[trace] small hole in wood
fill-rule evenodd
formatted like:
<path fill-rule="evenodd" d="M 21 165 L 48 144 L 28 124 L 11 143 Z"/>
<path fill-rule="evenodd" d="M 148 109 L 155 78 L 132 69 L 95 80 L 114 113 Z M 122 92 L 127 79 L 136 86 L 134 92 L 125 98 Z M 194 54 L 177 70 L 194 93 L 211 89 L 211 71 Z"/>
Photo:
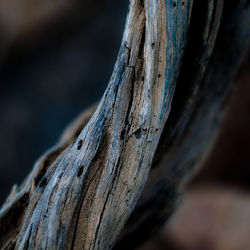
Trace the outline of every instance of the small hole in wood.
<path fill-rule="evenodd" d="M 79 140 L 77 148 L 79 151 L 81 149 L 83 142 L 82 140 Z"/>
<path fill-rule="evenodd" d="M 176 5 L 176 2 L 173 2 L 173 6 L 175 9 Z"/>
<path fill-rule="evenodd" d="M 141 132 L 141 128 L 138 129 L 134 132 L 136 133 L 134 133 L 136 138 L 139 139 L 141 138 L 142 133 Z"/>
<path fill-rule="evenodd" d="M 82 165 L 81 165 L 78 170 L 77 177 L 80 177 L 82 175 L 84 166 Z"/>

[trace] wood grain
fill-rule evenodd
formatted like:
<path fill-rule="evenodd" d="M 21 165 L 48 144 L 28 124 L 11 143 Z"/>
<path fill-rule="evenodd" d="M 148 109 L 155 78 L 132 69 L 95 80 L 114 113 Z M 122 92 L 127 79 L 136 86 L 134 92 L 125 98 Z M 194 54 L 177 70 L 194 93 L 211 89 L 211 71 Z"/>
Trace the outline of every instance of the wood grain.
<path fill-rule="evenodd" d="M 223 0 L 207 0 L 206 5 L 188 0 L 184 1 L 160 0 L 131 0 L 121 46 L 110 82 L 98 106 L 82 114 L 66 131 L 57 145 L 42 156 L 35 165 L 33 170 L 20 187 L 15 186 L 0 212 L 0 239 L 1 249 L 110 249 L 115 245 L 116 249 L 131 248 L 146 240 L 173 212 L 186 182 L 200 164 L 212 144 L 227 102 L 233 83 L 226 87 L 226 83 L 232 78 L 225 74 L 237 66 L 239 60 L 232 54 L 230 66 L 224 64 L 221 50 L 223 42 L 216 46 L 216 39 L 222 19 L 224 23 L 222 31 L 223 36 L 240 27 L 246 16 L 242 15 L 244 3 L 239 4 L 239 8 L 234 12 L 237 22 L 231 25 L 226 14 L 223 20 Z M 232 46 L 243 49 L 245 44 L 235 42 Z M 214 93 L 215 86 L 221 86 L 225 91 Z M 249 37 L 247 30 L 243 29 L 245 37 Z M 202 8 L 202 13 L 197 12 L 197 6 Z M 217 78 L 212 85 L 212 76 Z M 196 24 L 200 17 L 201 25 Z M 13 213 L 17 218 L 12 220 Z M 193 49 L 193 43 L 198 45 Z"/>

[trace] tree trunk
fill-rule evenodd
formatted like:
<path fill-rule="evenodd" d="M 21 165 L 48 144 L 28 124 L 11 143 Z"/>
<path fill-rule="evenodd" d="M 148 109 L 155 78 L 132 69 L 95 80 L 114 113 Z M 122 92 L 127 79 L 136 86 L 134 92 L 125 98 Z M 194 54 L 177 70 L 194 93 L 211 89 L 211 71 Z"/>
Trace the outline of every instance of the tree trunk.
<path fill-rule="evenodd" d="M 187 181 L 201 165 L 213 143 L 218 128 L 226 108 L 235 80 L 235 74 L 239 68 L 248 43 L 250 31 L 245 23 L 249 22 L 250 10 L 249 1 L 209 0 L 205 1 L 139 0 L 131 0 L 120 51 L 108 86 L 99 105 L 86 111 L 66 130 L 58 144 L 38 160 L 29 176 L 20 187 L 15 186 L 0 212 L 0 247 L 5 249 L 109 249 L 113 247 L 117 249 L 133 248 L 145 240 L 158 229 L 174 210 Z"/>

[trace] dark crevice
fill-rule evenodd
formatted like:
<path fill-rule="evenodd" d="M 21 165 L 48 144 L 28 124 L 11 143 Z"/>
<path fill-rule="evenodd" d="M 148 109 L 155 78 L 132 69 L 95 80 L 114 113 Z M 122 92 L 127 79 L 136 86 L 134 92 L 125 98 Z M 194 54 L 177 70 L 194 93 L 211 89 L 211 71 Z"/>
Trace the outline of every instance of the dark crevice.
<path fill-rule="evenodd" d="M 42 179 L 45 174 L 47 170 L 49 165 L 50 165 L 50 160 L 48 157 L 44 162 L 43 167 L 39 172 L 39 173 L 34 179 L 35 186 L 37 186 Z"/>
<path fill-rule="evenodd" d="M 84 167 L 85 166 L 81 165 L 78 170 L 77 177 L 80 177 L 82 175 Z"/>
<path fill-rule="evenodd" d="M 39 187 L 42 188 L 46 186 L 47 182 L 47 178 L 45 177 L 43 177 L 39 184 Z"/>

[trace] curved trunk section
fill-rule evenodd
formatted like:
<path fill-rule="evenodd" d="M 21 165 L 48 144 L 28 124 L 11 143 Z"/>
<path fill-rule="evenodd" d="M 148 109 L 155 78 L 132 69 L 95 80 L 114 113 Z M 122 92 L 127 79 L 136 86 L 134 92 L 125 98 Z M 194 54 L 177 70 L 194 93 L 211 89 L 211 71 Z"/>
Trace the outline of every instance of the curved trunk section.
<path fill-rule="evenodd" d="M 15 249 L 31 249 L 35 248 L 60 249 L 104 249 L 111 248 L 134 207 L 144 186 L 163 128 L 168 116 L 185 45 L 191 6 L 191 1 L 187 1 L 181 5 L 171 1 L 131 1 L 122 43 L 116 64 L 108 87 L 97 109 L 74 143 L 62 152 L 49 168 L 32 194 L 18 238 Z"/>

